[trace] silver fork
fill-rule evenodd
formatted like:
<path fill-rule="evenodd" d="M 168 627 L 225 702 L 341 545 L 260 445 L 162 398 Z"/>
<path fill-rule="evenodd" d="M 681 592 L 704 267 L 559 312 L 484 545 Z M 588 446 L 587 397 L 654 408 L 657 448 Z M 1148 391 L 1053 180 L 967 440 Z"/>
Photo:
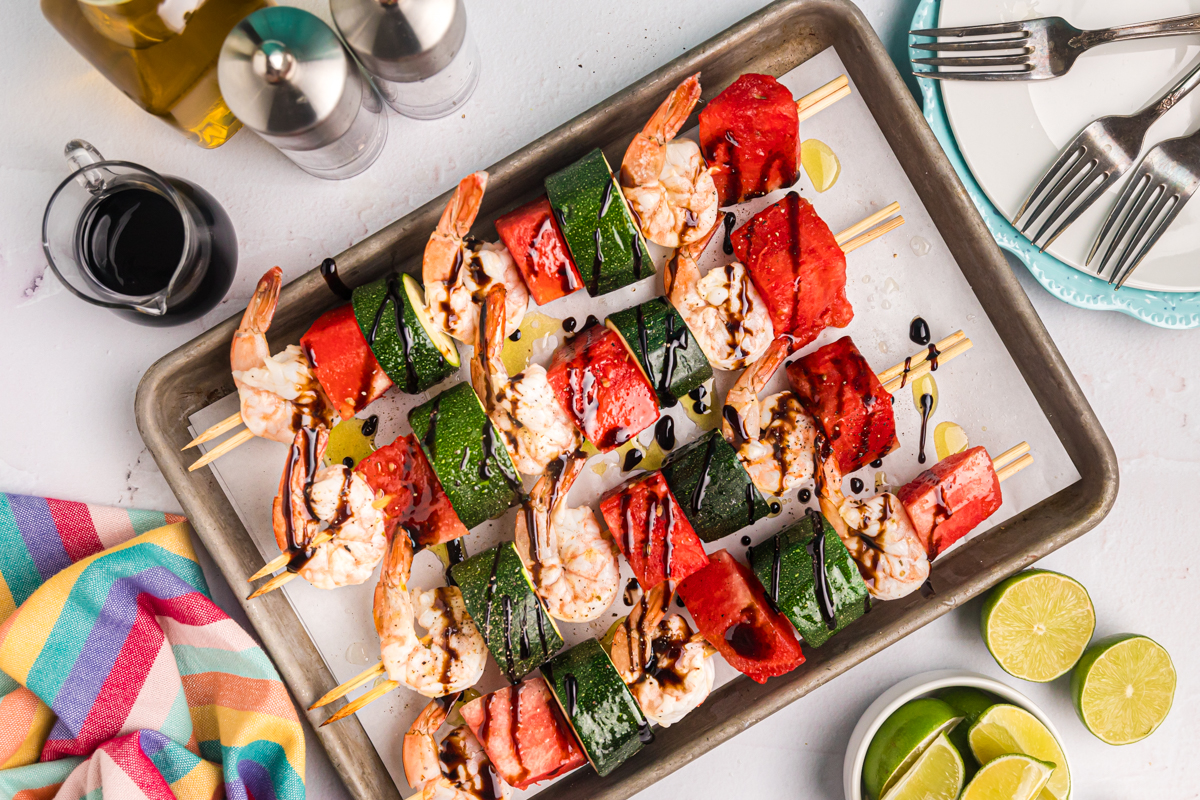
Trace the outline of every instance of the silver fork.
<path fill-rule="evenodd" d="M 1190 136 L 1166 140 L 1153 147 L 1145 156 L 1124 189 L 1118 202 L 1108 217 L 1089 254 L 1086 262 L 1089 266 L 1101 245 L 1112 231 L 1112 237 L 1097 269 L 1097 275 L 1102 276 L 1111 262 L 1117 258 L 1107 281 L 1120 289 L 1177 216 L 1200 185 L 1200 130 Z"/>
<path fill-rule="evenodd" d="M 1107 116 L 1092 122 L 1065 148 L 1034 189 L 1013 218 L 1014 225 L 1025 235 L 1046 211 L 1045 220 L 1029 240 L 1043 251 L 1112 185 L 1132 167 L 1150 126 L 1200 83 L 1200 62 L 1176 84 L 1162 96 L 1135 114 L 1127 116 Z M 1020 221 L 1031 206 L 1032 210 L 1022 225 Z"/>
<path fill-rule="evenodd" d="M 910 44 L 912 49 L 936 52 L 949 52 L 962 55 L 913 59 L 914 63 L 936 67 L 935 71 L 915 72 L 918 76 L 939 79 L 985 81 L 994 80 L 1025 81 L 1051 79 L 1067 73 L 1081 54 L 1101 44 L 1134 39 L 1200 33 L 1200 13 L 1148 22 L 1095 30 L 1083 30 L 1076 28 L 1060 17 L 1048 17 L 1023 21 L 974 26 L 941 28 L 910 31 L 910 35 L 928 37 L 953 37 L 961 41 L 940 41 Z M 976 71 L 942 71 L 941 67 L 976 67 Z M 1002 38 L 965 39 L 978 36 Z"/>

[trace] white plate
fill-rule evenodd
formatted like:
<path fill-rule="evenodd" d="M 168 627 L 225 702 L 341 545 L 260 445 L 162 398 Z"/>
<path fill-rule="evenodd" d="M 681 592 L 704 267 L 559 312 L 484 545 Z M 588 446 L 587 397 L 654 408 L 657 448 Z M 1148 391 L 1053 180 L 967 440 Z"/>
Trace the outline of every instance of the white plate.
<path fill-rule="evenodd" d="M 1200 58 L 1200 36 L 1181 36 L 1104 45 L 1084 54 L 1065 77 L 1041 82 L 942 82 L 946 113 L 962 154 L 981 187 L 999 211 L 1010 219 L 1060 151 L 1089 123 L 1100 116 L 1134 113 L 1171 86 Z M 989 0 L 941 0 L 939 26 L 947 27 L 1059 15 L 1078 28 L 1098 28 L 1200 12 L 1199 0 Z M 1200 291 L 1200 200 L 1187 205 L 1126 285 L 1156 291 Z M 1053 243 L 1048 252 L 1074 268 L 1094 274 L 1083 266 L 1088 251 L 1125 183 L 1119 182 Z M 1151 128 L 1145 149 L 1164 139 L 1190 134 L 1200 121 L 1200 93 L 1195 91 Z"/>

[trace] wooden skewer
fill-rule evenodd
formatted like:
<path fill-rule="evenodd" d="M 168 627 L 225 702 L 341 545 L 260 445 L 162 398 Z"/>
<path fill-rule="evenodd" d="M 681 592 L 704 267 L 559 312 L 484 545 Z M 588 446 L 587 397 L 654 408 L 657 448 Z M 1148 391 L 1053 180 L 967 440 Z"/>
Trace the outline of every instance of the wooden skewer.
<path fill-rule="evenodd" d="M 1034 459 L 1031 454 L 1027 453 L 1026 454 L 999 470 L 997 472 L 998 480 L 1003 481 L 1014 475 L 1026 467 L 1034 463 Z"/>
<path fill-rule="evenodd" d="M 993 460 L 993 467 L 998 470 L 1031 451 L 1028 443 L 1024 441 L 997 456 Z"/>
<path fill-rule="evenodd" d="M 963 331 L 959 330 L 934 344 L 935 350 L 940 354 L 950 349 L 955 345 L 967 338 Z M 906 362 L 901 362 L 878 374 L 878 378 L 882 383 L 886 384 L 901 376 L 905 372 Z M 907 361 L 907 368 L 911 374 L 912 368 L 928 360 L 929 350 L 925 349 L 911 357 Z"/>
<path fill-rule="evenodd" d="M 247 428 L 225 440 L 205 454 L 188 468 L 189 473 L 199 469 L 246 442 L 254 438 L 254 434 Z"/>
<path fill-rule="evenodd" d="M 796 103 L 800 122 L 811 117 L 843 98 L 851 94 L 848 79 L 844 74 L 804 96 Z"/>
<path fill-rule="evenodd" d="M 211 426 L 186 445 L 181 451 L 185 451 L 202 443 L 209 441 L 241 424 L 242 421 L 240 411 L 227 418 Z"/>
<path fill-rule="evenodd" d="M 324 706 L 339 698 L 379 676 L 384 674 L 385 670 L 383 663 L 379 662 L 352 679 L 340 685 L 324 695 L 307 708 L 311 711 Z"/>
<path fill-rule="evenodd" d="M 247 600 L 255 599 L 284 585 L 297 577 L 298 573 L 294 572 L 282 572 L 272 578 L 247 597 Z"/>
<path fill-rule="evenodd" d="M 906 222 L 903 216 L 898 216 L 881 225 L 854 239 L 847 241 L 842 247 L 843 252 L 848 253 L 859 248 L 901 226 Z"/>
<path fill-rule="evenodd" d="M 844 246 L 847 241 L 877 225 L 900 211 L 900 203 L 892 202 L 888 206 L 856 223 L 835 235 L 835 239 L 840 246 Z"/>
<path fill-rule="evenodd" d="M 914 367 L 906 373 L 902 373 L 884 384 L 884 388 L 891 394 L 895 394 L 902 386 L 926 375 L 932 371 L 930 361 L 923 361 L 922 363 Z M 952 347 L 939 354 L 938 359 L 939 366 L 966 352 L 973 346 L 973 342 L 968 338 L 964 338 Z"/>
<path fill-rule="evenodd" d="M 253 582 L 287 566 L 293 555 L 292 553 L 282 553 L 266 564 L 256 573 L 248 578 L 248 582 Z M 304 550 L 311 550 L 331 540 L 339 533 L 341 529 L 327 529 L 316 536 L 305 546 Z M 370 504 L 378 510 L 384 509 L 393 497 L 386 494 L 382 494 Z"/>
<path fill-rule="evenodd" d="M 356 713 L 370 703 L 386 694 L 399 686 L 399 682 L 392 680 L 387 680 L 344 706 L 322 723 L 320 728 Z"/>

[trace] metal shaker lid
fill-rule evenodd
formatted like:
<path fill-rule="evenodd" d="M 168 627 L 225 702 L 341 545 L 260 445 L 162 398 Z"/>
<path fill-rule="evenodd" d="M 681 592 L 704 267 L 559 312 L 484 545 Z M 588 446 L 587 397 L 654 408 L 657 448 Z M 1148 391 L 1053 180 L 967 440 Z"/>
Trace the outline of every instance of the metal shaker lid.
<path fill-rule="evenodd" d="M 446 67 L 462 47 L 467 27 L 466 10 L 461 0 L 330 0 L 331 13 L 336 27 L 369 73 L 391 81 L 412 82 L 430 77 Z"/>
<path fill-rule="evenodd" d="M 291 149 L 315 149 L 340 138 L 352 123 L 362 103 L 362 78 L 354 62 L 334 32 L 322 20 L 305 10 L 277 5 L 257 10 L 238 23 L 225 39 L 218 59 L 218 78 L 222 94 L 229 108 L 247 127 Z"/>

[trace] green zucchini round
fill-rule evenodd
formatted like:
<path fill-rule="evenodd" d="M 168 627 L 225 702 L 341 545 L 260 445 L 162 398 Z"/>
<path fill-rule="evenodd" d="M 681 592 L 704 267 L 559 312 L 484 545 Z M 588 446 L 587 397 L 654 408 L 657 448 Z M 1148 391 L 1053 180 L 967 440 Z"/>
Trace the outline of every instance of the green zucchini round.
<path fill-rule="evenodd" d="M 460 589 L 468 612 L 483 636 L 488 648 L 510 683 L 515 683 L 554 655 L 564 644 L 560 632 L 536 595 L 531 578 L 512 542 L 506 542 L 453 566 L 450 571 L 451 578 Z"/>
<path fill-rule="evenodd" d="M 558 655 L 542 666 L 541 672 L 599 776 L 605 776 L 638 751 L 650 737 L 649 723 L 598 640 L 589 639 Z"/>
<path fill-rule="evenodd" d="M 502 515 L 519 495 L 522 485 L 501 434 L 495 430 L 480 401 L 469 384 L 459 383 L 410 411 L 408 417 L 411 427 L 460 520 L 468 530 L 482 522 Z"/>
<path fill-rule="evenodd" d="M 833 527 L 820 513 L 810 509 L 806 516 L 772 538 L 750 548 L 750 565 L 776 606 L 792 623 L 807 644 L 818 647 L 864 613 L 868 602 L 868 590 L 855 563 Z M 824 536 L 823 547 L 818 546 L 817 535 Z M 823 583 L 818 569 L 823 560 Z"/>
<path fill-rule="evenodd" d="M 356 319 L 369 346 L 388 377 L 405 393 L 414 394 L 424 391 L 454 374 L 460 366 L 460 358 L 452 340 L 433 325 L 426 312 L 423 291 L 419 283 L 410 275 L 394 274 L 354 289 L 351 299 Z"/>
<path fill-rule="evenodd" d="M 712 542 L 731 534 L 768 515 L 769 506 L 742 465 L 735 450 L 723 438 L 719 430 L 713 430 L 706 435 L 675 451 L 661 469 L 669 487 L 697 535 L 705 542 Z"/>
<path fill-rule="evenodd" d="M 711 378 L 713 374 L 712 366 L 676 309 L 662 298 L 656 298 L 645 303 L 610 315 L 606 320 L 606 325 L 619 334 L 643 370 L 658 396 L 660 406 L 671 407 L 680 399 Z"/>

